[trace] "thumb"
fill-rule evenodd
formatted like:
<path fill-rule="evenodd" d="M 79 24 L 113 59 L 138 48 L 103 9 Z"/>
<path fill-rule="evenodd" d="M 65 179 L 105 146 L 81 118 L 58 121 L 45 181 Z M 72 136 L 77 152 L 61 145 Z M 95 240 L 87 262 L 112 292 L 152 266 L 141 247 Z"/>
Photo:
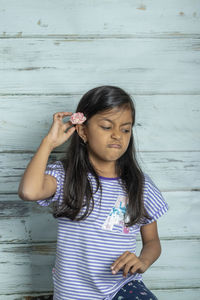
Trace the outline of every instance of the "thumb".
<path fill-rule="evenodd" d="M 67 132 L 66 131 L 65 135 L 67 139 L 73 134 L 76 129 L 74 126 L 70 128 L 69 128 Z"/>

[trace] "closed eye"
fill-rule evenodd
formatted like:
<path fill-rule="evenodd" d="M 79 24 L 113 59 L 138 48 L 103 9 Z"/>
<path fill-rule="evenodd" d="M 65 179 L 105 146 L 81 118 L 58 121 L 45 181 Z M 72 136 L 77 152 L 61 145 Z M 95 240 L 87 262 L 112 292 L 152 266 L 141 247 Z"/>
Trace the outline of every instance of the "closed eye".
<path fill-rule="evenodd" d="M 121 130 L 125 133 L 129 133 L 131 131 L 127 129 L 123 129 Z M 101 128 L 105 129 L 103 130 L 107 130 L 111 129 L 111 127 L 107 127 L 101 126 Z"/>
<path fill-rule="evenodd" d="M 105 130 L 107 130 L 111 128 L 112 127 L 108 127 L 100 126 Z"/>

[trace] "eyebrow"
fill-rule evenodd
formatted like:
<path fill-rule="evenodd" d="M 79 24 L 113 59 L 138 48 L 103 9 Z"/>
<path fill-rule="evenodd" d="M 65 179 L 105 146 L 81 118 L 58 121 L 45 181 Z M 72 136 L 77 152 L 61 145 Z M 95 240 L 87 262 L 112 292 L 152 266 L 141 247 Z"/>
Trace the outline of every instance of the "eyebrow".
<path fill-rule="evenodd" d="M 113 123 L 113 121 L 109 119 L 105 118 L 101 118 L 100 120 L 99 118 L 99 121 L 103 120 Z M 132 122 L 128 122 L 121 124 L 122 126 L 127 125 L 132 125 Z"/>

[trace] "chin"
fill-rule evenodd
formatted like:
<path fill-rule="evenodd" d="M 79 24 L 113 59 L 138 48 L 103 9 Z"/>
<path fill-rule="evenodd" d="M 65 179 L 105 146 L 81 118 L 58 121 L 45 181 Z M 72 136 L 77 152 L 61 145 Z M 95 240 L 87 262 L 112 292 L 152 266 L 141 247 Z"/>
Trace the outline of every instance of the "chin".
<path fill-rule="evenodd" d="M 123 155 L 119 155 L 117 156 L 112 156 L 105 158 L 105 161 L 111 161 L 109 162 L 113 161 L 111 162 L 116 161 Z"/>

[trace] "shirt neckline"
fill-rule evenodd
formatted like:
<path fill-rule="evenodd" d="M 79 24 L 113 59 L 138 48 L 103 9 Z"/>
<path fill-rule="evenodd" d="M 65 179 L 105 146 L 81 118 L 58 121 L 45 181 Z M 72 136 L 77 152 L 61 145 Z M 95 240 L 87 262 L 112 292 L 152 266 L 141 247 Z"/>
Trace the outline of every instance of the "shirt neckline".
<path fill-rule="evenodd" d="M 121 178 L 119 177 L 109 177 L 97 176 L 101 179 L 108 180 L 117 180 Z"/>

